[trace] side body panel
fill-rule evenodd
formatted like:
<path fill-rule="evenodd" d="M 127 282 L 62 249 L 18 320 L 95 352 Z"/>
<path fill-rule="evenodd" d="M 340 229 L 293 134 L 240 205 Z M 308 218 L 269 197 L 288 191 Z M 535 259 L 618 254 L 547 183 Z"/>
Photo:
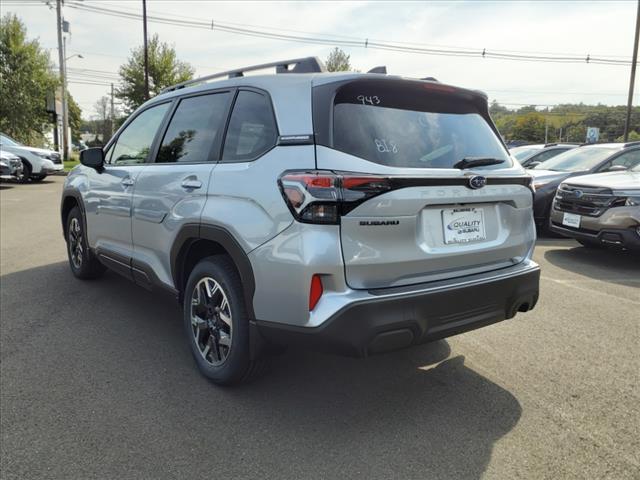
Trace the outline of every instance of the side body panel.
<path fill-rule="evenodd" d="M 133 194 L 135 181 L 144 166 L 140 165 L 120 166 L 106 165 L 101 173 L 87 167 L 81 167 L 86 179 L 86 192 L 83 197 L 84 201 L 87 226 L 87 235 L 89 246 L 95 249 L 104 249 L 129 258 L 133 250 L 131 231 L 132 208 Z"/>
<path fill-rule="evenodd" d="M 133 255 L 133 268 L 150 269 L 161 283 L 173 286 L 171 263 L 169 253 L 182 227 L 188 224 L 198 224 L 206 201 L 206 193 L 215 162 L 198 164 L 183 164 L 179 163 L 146 165 L 136 181 L 133 208 L 132 231 L 134 248 Z"/>
<path fill-rule="evenodd" d="M 208 197 L 202 215 L 202 224 L 222 227 L 231 233 L 247 253 L 280 233 L 293 222 L 293 218 L 283 199 L 277 183 L 280 174 L 289 169 L 315 168 L 314 145 L 302 145 L 300 146 L 282 146 L 274 148 L 256 160 L 249 162 L 219 163 L 214 170 L 209 187 Z"/>

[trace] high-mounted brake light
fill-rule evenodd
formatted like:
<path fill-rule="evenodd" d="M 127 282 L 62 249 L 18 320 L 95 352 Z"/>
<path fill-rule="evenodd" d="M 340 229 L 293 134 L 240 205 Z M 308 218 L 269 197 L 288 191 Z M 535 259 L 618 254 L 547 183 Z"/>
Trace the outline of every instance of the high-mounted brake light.
<path fill-rule="evenodd" d="M 279 184 L 285 201 L 297 220 L 305 223 L 338 224 L 341 216 L 347 213 L 364 201 L 372 197 L 391 190 L 390 181 L 388 177 L 372 175 L 357 175 L 345 173 L 336 173 L 329 171 L 312 170 L 306 171 L 285 172 L 279 179 Z"/>

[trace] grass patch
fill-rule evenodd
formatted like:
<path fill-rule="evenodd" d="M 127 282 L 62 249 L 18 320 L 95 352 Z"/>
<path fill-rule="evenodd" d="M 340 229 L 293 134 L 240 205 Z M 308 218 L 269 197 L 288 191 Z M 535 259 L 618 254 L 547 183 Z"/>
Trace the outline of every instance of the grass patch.
<path fill-rule="evenodd" d="M 79 160 L 70 160 L 64 162 L 64 170 L 65 172 L 69 172 L 72 168 L 79 164 Z"/>

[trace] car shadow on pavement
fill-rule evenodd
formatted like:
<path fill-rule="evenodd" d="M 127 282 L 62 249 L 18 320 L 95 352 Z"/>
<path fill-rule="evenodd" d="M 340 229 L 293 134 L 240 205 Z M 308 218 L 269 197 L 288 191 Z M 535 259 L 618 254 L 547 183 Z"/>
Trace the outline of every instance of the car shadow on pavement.
<path fill-rule="evenodd" d="M 547 247 L 571 247 L 580 245 L 577 241 L 567 238 L 556 238 L 545 236 L 544 237 L 538 236 L 536 242 L 536 246 Z"/>
<path fill-rule="evenodd" d="M 638 285 L 640 281 L 640 253 L 606 248 L 589 248 L 581 246 L 568 249 L 550 249 L 545 251 L 544 258 L 552 264 L 560 268 L 601 281 L 623 285 Z"/>
<path fill-rule="evenodd" d="M 212 385 L 197 373 L 183 334 L 180 309 L 172 297 L 146 291 L 111 273 L 96 281 L 82 282 L 71 276 L 65 261 L 9 274 L 2 276 L 1 357 L 4 387 L 2 398 L 3 458 L 23 462 L 21 471 L 29 476 L 43 473 L 73 477 L 82 470 L 86 478 L 92 470 L 112 479 L 135 471 L 140 477 L 157 477 L 188 469 L 187 478 L 207 473 L 258 478 L 480 478 L 489 463 L 495 443 L 515 427 L 523 412 L 517 399 L 508 391 L 466 364 L 464 357 L 452 352 L 448 341 L 440 341 L 396 352 L 358 360 L 292 349 L 273 358 L 269 370 L 249 384 L 228 389 Z M 224 459 L 211 453 L 224 444 Z"/>

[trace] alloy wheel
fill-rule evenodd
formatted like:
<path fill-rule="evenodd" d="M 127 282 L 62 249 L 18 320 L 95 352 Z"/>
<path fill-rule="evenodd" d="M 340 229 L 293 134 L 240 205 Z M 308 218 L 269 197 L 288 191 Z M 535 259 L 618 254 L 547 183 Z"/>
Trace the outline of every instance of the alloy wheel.
<path fill-rule="evenodd" d="M 193 289 L 191 300 L 191 328 L 195 344 L 200 354 L 206 362 L 214 366 L 218 366 L 225 362 L 230 352 L 232 344 L 232 318 L 230 308 L 226 294 L 218 282 L 209 276 L 200 280 Z"/>
<path fill-rule="evenodd" d="M 68 242 L 71 261 L 75 269 L 81 269 L 83 258 L 83 242 L 81 226 L 78 218 L 75 217 L 71 219 L 69 227 Z"/>

